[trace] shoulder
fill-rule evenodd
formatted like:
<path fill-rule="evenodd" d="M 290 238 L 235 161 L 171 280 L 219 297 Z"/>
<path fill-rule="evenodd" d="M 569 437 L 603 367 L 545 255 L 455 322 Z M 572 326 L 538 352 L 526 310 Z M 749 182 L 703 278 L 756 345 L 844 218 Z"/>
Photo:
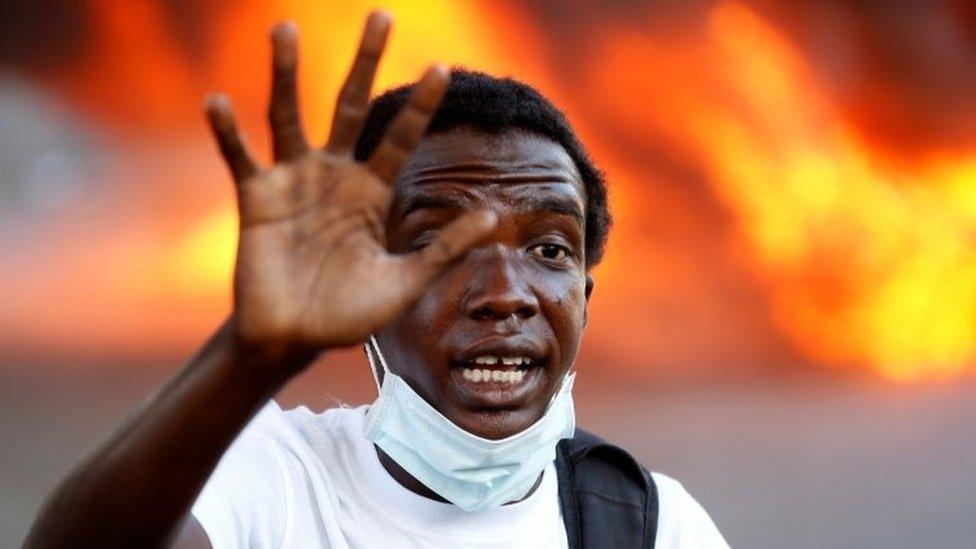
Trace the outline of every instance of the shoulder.
<path fill-rule="evenodd" d="M 562 440 L 557 451 L 559 457 L 557 464 L 563 463 L 564 473 L 572 473 L 578 486 L 585 487 L 589 485 L 618 489 L 630 489 L 639 493 L 654 492 L 653 482 L 647 470 L 630 454 L 619 446 L 612 444 L 589 432 L 577 428 L 574 438 Z"/>
<path fill-rule="evenodd" d="M 331 484 L 328 477 L 335 472 L 326 467 L 332 460 L 321 460 L 321 452 L 339 452 L 361 423 L 362 410 L 338 408 L 317 414 L 303 407 L 283 411 L 275 401 L 270 401 L 253 419 L 225 452 L 194 504 L 192 512 L 208 535 L 214 547 L 225 547 L 277 545 L 285 536 L 290 516 L 298 510 L 297 498 L 306 491 L 307 478 L 314 477 L 320 481 L 316 484 L 326 490 Z"/>
<path fill-rule="evenodd" d="M 283 536 L 288 510 L 290 486 L 285 475 L 282 452 L 273 439 L 260 432 L 245 430 L 231 445 L 222 457 L 192 506 L 191 513 L 198 521 L 214 548 L 248 547 L 258 544 L 265 546 L 278 546 Z"/>
<path fill-rule="evenodd" d="M 599 505 L 603 508 L 608 500 L 631 507 L 641 507 L 650 521 L 652 532 L 647 532 L 646 537 L 656 539 L 655 548 L 724 548 L 728 546 L 704 509 L 685 489 L 681 483 L 661 473 L 651 472 L 625 450 L 583 430 L 577 430 L 576 436 L 561 443 L 560 455 L 556 465 L 563 461 L 562 482 L 572 482 L 577 499 L 582 493 L 597 495 L 604 502 Z"/>
<path fill-rule="evenodd" d="M 348 454 L 351 448 L 362 435 L 366 407 L 352 408 L 332 408 L 319 413 L 314 412 L 303 406 L 284 411 L 273 399 L 259 412 L 239 435 L 222 457 L 218 468 L 241 469 L 255 472 L 262 469 L 267 475 L 279 471 L 285 476 L 297 469 L 315 469 L 322 473 L 332 472 L 321 467 L 334 463 L 336 458 Z"/>
<path fill-rule="evenodd" d="M 259 456 L 252 452 L 238 451 L 238 446 L 247 446 L 249 441 L 260 441 L 249 445 L 263 447 L 266 454 L 273 454 L 279 456 L 279 465 L 286 469 L 305 468 L 321 465 L 323 455 L 332 457 L 348 453 L 348 449 L 362 436 L 366 407 L 351 408 L 345 407 L 330 408 L 322 412 L 314 412 L 303 406 L 285 410 L 272 400 L 261 410 L 242 432 L 224 457 L 223 462 L 255 460 L 268 464 L 268 456 Z"/>

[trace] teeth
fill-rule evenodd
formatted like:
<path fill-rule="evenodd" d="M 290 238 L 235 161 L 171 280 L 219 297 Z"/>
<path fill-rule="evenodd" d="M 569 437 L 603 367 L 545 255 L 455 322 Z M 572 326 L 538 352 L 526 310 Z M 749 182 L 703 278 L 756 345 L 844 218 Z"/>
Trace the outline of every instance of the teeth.
<path fill-rule="evenodd" d="M 491 355 L 482 355 L 474 358 L 471 362 L 480 365 L 494 365 L 500 363 L 504 365 L 512 365 L 519 366 L 524 364 L 527 365 L 531 364 L 532 360 L 528 357 L 519 356 L 513 357 L 499 357 Z"/>
<path fill-rule="evenodd" d="M 521 382 L 525 376 L 525 370 L 499 370 L 483 368 L 463 368 L 462 374 L 465 379 L 474 382 L 484 382 L 507 383 L 513 384 Z M 498 364 L 506 366 L 515 366 L 530 365 L 533 361 L 528 357 L 521 356 L 503 357 L 491 355 L 481 355 L 471 360 L 472 365 L 492 366 Z"/>
<path fill-rule="evenodd" d="M 464 379 L 476 382 L 492 381 L 493 382 L 519 383 L 524 379 L 525 371 L 521 370 L 510 371 L 482 369 L 476 369 L 462 368 L 462 375 Z"/>

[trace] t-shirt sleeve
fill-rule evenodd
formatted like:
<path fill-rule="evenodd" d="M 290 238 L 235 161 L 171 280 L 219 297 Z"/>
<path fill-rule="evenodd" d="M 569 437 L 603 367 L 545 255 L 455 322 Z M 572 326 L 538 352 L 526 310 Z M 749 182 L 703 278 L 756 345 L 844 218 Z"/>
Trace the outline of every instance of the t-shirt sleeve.
<path fill-rule="evenodd" d="M 288 488 L 282 471 L 280 455 L 272 440 L 262 434 L 245 432 L 231 446 L 220 461 L 195 502 L 191 511 L 206 533 L 214 549 L 230 549 L 255 547 L 270 548 L 281 546 L 288 515 Z"/>
<path fill-rule="evenodd" d="M 685 489 L 678 481 L 659 473 L 653 473 L 653 478 L 658 489 L 659 510 L 657 536 L 655 545 L 656 549 L 728 549 L 729 546 L 705 510 Z"/>

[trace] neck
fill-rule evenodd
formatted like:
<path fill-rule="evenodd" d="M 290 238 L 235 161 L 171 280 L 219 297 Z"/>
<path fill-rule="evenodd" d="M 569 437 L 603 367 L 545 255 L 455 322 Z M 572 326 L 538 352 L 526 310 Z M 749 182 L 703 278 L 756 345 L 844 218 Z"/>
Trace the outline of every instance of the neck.
<path fill-rule="evenodd" d="M 449 503 L 448 501 L 419 481 L 411 475 L 382 450 L 378 446 L 374 445 L 376 451 L 380 461 L 385 470 L 401 485 L 407 489 L 421 496 L 440 502 Z M 534 493 L 541 483 L 542 477 L 541 473 L 526 496 L 518 500 L 514 500 L 505 504 L 506 505 L 525 500 Z"/>

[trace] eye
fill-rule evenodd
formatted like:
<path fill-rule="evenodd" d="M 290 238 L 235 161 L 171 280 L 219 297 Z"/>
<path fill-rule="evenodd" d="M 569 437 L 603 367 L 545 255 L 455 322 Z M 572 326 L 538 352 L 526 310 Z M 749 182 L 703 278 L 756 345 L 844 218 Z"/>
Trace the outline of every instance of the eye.
<path fill-rule="evenodd" d="M 529 252 L 538 257 L 550 261 L 562 261 L 566 259 L 570 256 L 570 250 L 564 246 L 550 243 L 545 243 L 532 246 L 529 250 Z"/>
<path fill-rule="evenodd" d="M 409 247 L 409 252 L 417 251 L 426 247 L 436 239 L 436 231 L 425 231 L 417 236 L 411 243 Z"/>

